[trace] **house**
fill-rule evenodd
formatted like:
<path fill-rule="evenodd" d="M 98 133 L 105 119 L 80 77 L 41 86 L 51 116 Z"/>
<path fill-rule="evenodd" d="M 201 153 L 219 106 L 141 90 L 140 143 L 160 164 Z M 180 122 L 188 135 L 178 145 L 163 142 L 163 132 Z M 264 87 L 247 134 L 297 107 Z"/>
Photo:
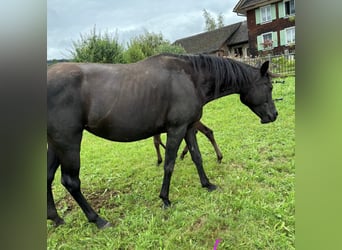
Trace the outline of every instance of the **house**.
<path fill-rule="evenodd" d="M 295 0 L 240 0 L 234 8 L 233 11 L 240 15 L 246 16 L 247 20 L 249 47 L 249 52 L 251 56 L 265 55 L 270 54 L 287 54 L 295 51 Z"/>
<path fill-rule="evenodd" d="M 213 30 L 177 40 L 173 43 L 180 45 L 185 49 L 187 53 L 196 54 L 200 53 L 213 55 L 220 56 L 236 56 L 243 57 L 247 56 L 248 50 L 248 40 L 247 23 L 248 22 L 244 21 Z"/>

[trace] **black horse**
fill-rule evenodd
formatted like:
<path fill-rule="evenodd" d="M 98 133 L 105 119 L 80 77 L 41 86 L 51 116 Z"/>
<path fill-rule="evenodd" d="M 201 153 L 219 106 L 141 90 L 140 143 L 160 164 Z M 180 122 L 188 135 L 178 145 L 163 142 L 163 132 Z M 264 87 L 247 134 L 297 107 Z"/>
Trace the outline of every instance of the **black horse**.
<path fill-rule="evenodd" d="M 240 100 L 261 118 L 262 124 L 276 121 L 277 113 L 272 97 L 272 85 L 268 70 L 269 62 L 265 62 L 260 69 L 233 60 L 204 55 L 180 55 L 164 54 L 151 57 L 138 63 L 122 65 L 61 63 L 50 67 L 47 74 L 47 136 L 48 140 L 47 165 L 47 218 L 53 220 L 56 225 L 63 224 L 63 220 L 57 213 L 51 187 L 57 167 L 61 164 L 62 183 L 81 207 L 89 221 L 95 223 L 98 228 L 110 227 L 110 223 L 100 217 L 88 203 L 81 192 L 79 175 L 80 165 L 80 148 L 82 133 L 84 129 L 96 135 L 113 141 L 130 142 L 146 138 L 166 132 L 167 136 L 164 167 L 164 175 L 160 195 L 165 207 L 170 206 L 169 193 L 170 182 L 179 145 L 184 138 L 197 169 L 202 187 L 206 188 L 210 191 L 215 190 L 216 186 L 209 181 L 203 168 L 201 155 L 198 147 L 193 124 L 201 119 L 203 106 L 207 103 L 218 98 L 231 94 L 240 94 Z"/>

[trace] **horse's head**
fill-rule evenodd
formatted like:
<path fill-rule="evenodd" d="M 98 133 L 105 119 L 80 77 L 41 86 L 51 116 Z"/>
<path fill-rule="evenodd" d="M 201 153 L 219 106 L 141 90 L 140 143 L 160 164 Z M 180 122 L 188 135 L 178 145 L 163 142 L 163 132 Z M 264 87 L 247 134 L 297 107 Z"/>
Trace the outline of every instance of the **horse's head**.
<path fill-rule="evenodd" d="M 259 72 L 255 78 L 254 82 L 251 86 L 240 93 L 240 98 L 241 102 L 247 106 L 257 115 L 261 118 L 261 123 L 267 123 L 275 121 L 277 117 L 278 113 L 275 106 L 274 102 L 272 98 L 272 85 L 268 71 L 269 61 L 266 61 L 261 67 Z"/>

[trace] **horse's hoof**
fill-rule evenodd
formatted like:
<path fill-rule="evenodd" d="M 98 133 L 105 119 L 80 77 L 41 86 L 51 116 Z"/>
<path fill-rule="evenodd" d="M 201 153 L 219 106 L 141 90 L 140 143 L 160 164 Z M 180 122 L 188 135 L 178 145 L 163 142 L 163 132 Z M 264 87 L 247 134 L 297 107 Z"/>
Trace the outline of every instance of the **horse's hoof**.
<path fill-rule="evenodd" d="M 96 226 L 100 229 L 104 229 L 112 226 L 111 223 L 110 223 L 107 221 L 99 217 L 98 218 L 95 222 Z"/>
<path fill-rule="evenodd" d="M 54 223 L 55 227 L 57 227 L 61 225 L 65 224 L 65 221 L 61 218 L 59 218 L 55 220 Z"/>
<path fill-rule="evenodd" d="M 207 188 L 209 192 L 211 192 L 217 189 L 217 186 L 213 184 L 209 184 L 209 185 L 205 187 Z"/>
<path fill-rule="evenodd" d="M 103 229 L 107 228 L 112 227 L 112 224 L 110 222 L 106 222 L 102 227 L 99 227 L 99 229 Z"/>
<path fill-rule="evenodd" d="M 170 200 L 167 199 L 163 200 L 164 205 L 163 203 L 163 208 L 166 209 L 170 207 L 171 207 L 171 203 Z"/>

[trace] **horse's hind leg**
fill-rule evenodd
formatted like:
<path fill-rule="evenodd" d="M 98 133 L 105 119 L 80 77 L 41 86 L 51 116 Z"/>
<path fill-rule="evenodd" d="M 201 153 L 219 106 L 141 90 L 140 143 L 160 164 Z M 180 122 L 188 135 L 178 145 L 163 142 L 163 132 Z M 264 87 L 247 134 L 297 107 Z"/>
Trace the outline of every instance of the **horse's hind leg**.
<path fill-rule="evenodd" d="M 81 194 L 80 185 L 81 183 L 79 178 L 80 160 L 80 146 L 72 148 L 71 146 L 66 152 L 65 150 L 61 159 L 62 183 L 79 205 L 85 214 L 88 219 L 88 221 L 96 224 L 98 228 L 102 228 L 110 226 L 110 223 L 100 217 L 92 208 L 86 200 L 82 193 Z"/>
<path fill-rule="evenodd" d="M 52 188 L 51 186 L 54 179 L 55 173 L 60 164 L 59 158 L 58 158 L 56 154 L 51 147 L 51 145 L 48 146 L 47 159 L 47 218 L 53 221 L 54 221 L 55 225 L 57 226 L 63 224 L 64 224 L 64 220 L 58 215 L 55 205 L 54 198 L 53 200 Z"/>
<path fill-rule="evenodd" d="M 209 128 L 199 121 L 200 122 L 197 122 L 195 127 L 207 137 L 213 146 L 217 156 L 217 160 L 220 164 L 221 162 L 223 157 L 221 152 L 215 140 L 213 133 L 213 131 Z"/>

